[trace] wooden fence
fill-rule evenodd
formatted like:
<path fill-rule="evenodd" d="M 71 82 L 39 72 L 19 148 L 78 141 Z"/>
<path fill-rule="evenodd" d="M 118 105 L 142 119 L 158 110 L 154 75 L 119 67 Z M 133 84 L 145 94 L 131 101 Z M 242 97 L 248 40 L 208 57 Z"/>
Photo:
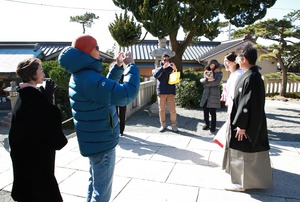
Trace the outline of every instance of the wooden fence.
<path fill-rule="evenodd" d="M 266 79 L 265 77 L 265 82 L 266 94 L 275 93 L 279 93 L 281 88 L 281 84 L 282 80 L 280 79 Z M 287 84 L 286 92 L 289 93 L 295 93 L 295 92 L 299 93 L 300 91 L 300 81 L 288 81 Z"/>

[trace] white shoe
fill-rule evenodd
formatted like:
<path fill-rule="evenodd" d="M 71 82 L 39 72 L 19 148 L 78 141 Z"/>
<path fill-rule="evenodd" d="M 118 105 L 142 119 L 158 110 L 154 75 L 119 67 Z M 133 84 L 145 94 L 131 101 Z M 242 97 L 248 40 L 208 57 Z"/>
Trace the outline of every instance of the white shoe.
<path fill-rule="evenodd" d="M 225 186 L 225 190 L 229 191 L 242 192 L 246 191 L 246 189 L 242 188 L 242 186 L 238 184 L 232 184 L 228 185 L 226 188 Z"/>
<path fill-rule="evenodd" d="M 166 130 L 166 126 L 161 126 L 159 130 L 159 132 L 164 132 Z"/>
<path fill-rule="evenodd" d="M 177 127 L 178 126 L 172 126 L 173 133 L 174 132 L 178 132 L 179 131 Z"/>

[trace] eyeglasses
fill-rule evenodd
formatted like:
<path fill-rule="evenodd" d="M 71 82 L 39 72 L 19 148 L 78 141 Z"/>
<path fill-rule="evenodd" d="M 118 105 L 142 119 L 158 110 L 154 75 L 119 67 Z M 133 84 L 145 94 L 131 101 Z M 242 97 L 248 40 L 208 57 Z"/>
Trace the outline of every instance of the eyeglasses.
<path fill-rule="evenodd" d="M 95 47 L 98 52 L 100 51 L 99 48 L 99 46 L 97 44 L 96 47 Z"/>

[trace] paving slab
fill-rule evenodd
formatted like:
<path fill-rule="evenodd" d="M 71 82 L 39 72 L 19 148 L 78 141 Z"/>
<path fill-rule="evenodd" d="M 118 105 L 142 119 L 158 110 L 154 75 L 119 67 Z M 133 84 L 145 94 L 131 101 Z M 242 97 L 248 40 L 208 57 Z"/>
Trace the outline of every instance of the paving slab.
<path fill-rule="evenodd" d="M 221 168 L 223 149 L 211 140 L 214 135 L 208 131 L 202 131 L 203 114 L 201 110 L 190 110 L 178 108 L 178 123 L 180 132 L 175 133 L 169 129 L 163 133 L 158 133 L 159 123 L 158 117 L 150 117 L 142 110 L 131 116 L 126 122 L 125 134 L 121 138 L 116 150 L 117 155 L 112 192 L 111 202 L 166 202 L 218 202 L 237 201 L 254 202 L 258 201 L 269 202 L 300 202 L 300 193 L 299 189 L 300 175 L 300 136 L 299 132 L 300 118 L 300 104 L 272 101 L 268 100 L 266 107 L 271 148 L 270 153 L 274 182 L 274 187 L 266 190 L 248 190 L 243 193 L 225 191 L 224 188 L 231 179 Z M 56 165 L 55 174 L 63 197 L 65 202 L 74 202 L 85 201 L 89 174 L 89 159 L 80 155 L 76 134 L 68 135 L 69 141 L 64 148 L 56 153 Z M 7 138 L 7 130 L 0 129 L 0 202 L 12 202 L 13 200 L 9 197 L 12 186 L 13 174 Z M 226 117 L 226 111 L 219 110 L 217 115 L 218 121 L 217 128 L 221 127 Z"/>
<path fill-rule="evenodd" d="M 127 185 L 122 192 L 117 197 L 112 200 L 115 202 L 164 202 L 168 201 L 177 202 L 195 202 L 197 199 L 198 191 L 198 187 L 191 187 L 173 184 L 164 183 L 153 181 L 144 180 L 138 179 L 132 179 Z"/>

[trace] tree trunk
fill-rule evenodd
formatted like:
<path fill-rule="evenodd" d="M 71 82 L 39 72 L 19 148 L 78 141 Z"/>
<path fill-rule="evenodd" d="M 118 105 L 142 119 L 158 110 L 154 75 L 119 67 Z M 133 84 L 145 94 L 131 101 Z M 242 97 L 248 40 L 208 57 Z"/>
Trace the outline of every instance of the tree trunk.
<path fill-rule="evenodd" d="M 82 22 L 83 34 L 85 34 L 85 24 L 83 23 Z"/>
<path fill-rule="evenodd" d="M 283 61 L 281 57 L 281 55 L 277 55 L 277 59 L 279 62 L 281 71 L 282 83 L 281 82 L 280 96 L 286 97 L 284 96 L 286 96 L 287 80 L 287 73 L 288 67 L 285 66 Z"/>
<path fill-rule="evenodd" d="M 187 47 L 191 42 L 195 33 L 196 32 L 190 31 L 187 35 L 184 41 L 180 42 L 178 42 L 176 38 L 177 38 L 177 32 L 169 35 L 170 39 L 171 46 L 172 52 L 173 50 L 176 54 L 174 58 L 172 59 L 176 66 L 179 71 L 183 74 L 182 62 L 182 58 L 184 53 L 187 48 Z"/>

